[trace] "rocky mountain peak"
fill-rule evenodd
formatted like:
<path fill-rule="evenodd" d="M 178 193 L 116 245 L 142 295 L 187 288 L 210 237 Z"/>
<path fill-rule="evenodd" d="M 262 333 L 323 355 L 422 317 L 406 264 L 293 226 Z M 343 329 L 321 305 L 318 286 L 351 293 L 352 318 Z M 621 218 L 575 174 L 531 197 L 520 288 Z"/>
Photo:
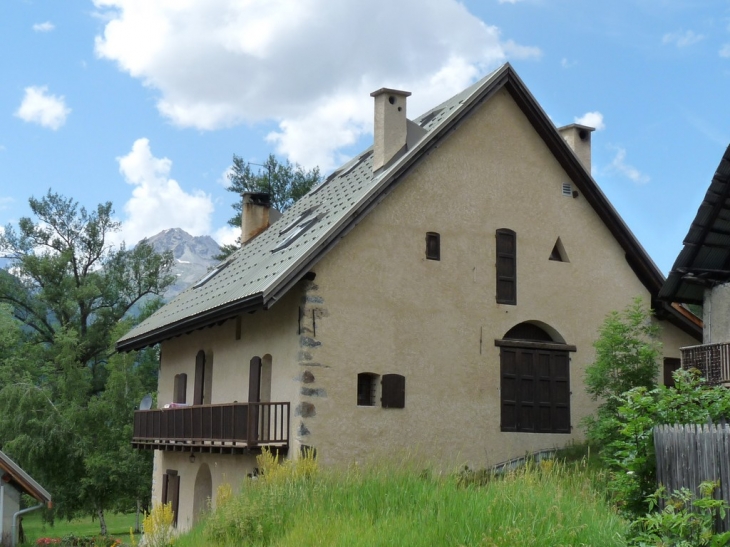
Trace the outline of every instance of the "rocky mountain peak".
<path fill-rule="evenodd" d="M 177 278 L 176 282 L 171 286 L 165 294 L 165 299 L 170 300 L 204 275 L 209 269 L 219 263 L 213 257 L 220 253 L 220 246 L 209 236 L 193 236 L 179 228 L 171 228 L 162 231 L 146 240 L 157 252 L 172 251 L 175 261 L 172 272 Z"/>

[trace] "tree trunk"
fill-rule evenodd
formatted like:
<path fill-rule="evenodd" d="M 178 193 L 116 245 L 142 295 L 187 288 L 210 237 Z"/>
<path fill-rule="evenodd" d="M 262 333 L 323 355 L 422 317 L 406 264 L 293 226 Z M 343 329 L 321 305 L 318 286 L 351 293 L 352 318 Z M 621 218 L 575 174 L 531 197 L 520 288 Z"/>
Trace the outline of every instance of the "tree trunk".
<path fill-rule="evenodd" d="M 103 537 L 108 535 L 108 531 L 107 526 L 105 520 L 103 509 L 98 509 L 97 514 L 99 518 L 100 528 L 100 533 Z"/>
<path fill-rule="evenodd" d="M 136 501 L 136 513 L 135 528 L 134 532 L 136 533 L 140 533 L 140 518 L 141 506 L 141 502 L 138 498 Z"/>

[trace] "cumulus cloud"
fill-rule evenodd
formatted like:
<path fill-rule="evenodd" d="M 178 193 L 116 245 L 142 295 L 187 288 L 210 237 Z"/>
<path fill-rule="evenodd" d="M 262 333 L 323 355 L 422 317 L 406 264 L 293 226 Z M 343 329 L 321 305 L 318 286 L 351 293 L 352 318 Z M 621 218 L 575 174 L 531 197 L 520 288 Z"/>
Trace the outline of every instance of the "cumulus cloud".
<path fill-rule="evenodd" d="M 575 123 L 595 128 L 598 131 L 605 129 L 605 125 L 603 115 L 600 111 L 594 111 L 592 112 L 586 112 L 583 116 L 574 118 Z"/>
<path fill-rule="evenodd" d="M 66 106 L 64 97 L 48 94 L 48 90 L 47 86 L 32 86 L 26 88 L 24 97 L 15 115 L 27 122 L 36 123 L 44 127 L 56 130 L 60 128 L 65 122 L 72 109 Z"/>
<path fill-rule="evenodd" d="M 177 125 L 207 130 L 240 124 L 274 120 L 279 127 L 267 136 L 280 153 L 307 167 L 318 165 L 325 171 L 337 164 L 339 149 L 352 143 L 373 128 L 370 92 L 383 86 L 412 90 L 409 107 L 411 118 L 470 84 L 475 79 L 508 59 L 540 57 L 540 50 L 503 39 L 499 29 L 476 18 L 457 0 L 399 0 L 355 0 L 337 3 L 326 0 L 188 0 L 179 3 L 165 0 L 93 0 L 107 21 L 102 35 L 96 37 L 97 56 L 116 62 L 119 68 L 159 92 L 158 110 Z"/>
<path fill-rule="evenodd" d="M 692 45 L 704 39 L 704 35 L 698 34 L 691 30 L 679 31 L 665 34 L 662 39 L 662 43 L 666 45 L 669 44 L 673 44 L 680 48 Z"/>
<path fill-rule="evenodd" d="M 31 28 L 36 32 L 49 32 L 55 29 L 55 25 L 51 22 L 50 21 L 46 21 L 46 22 L 34 24 Z"/>
<path fill-rule="evenodd" d="M 152 155 L 148 138 L 140 138 L 134 142 L 131 150 L 127 155 L 117 158 L 120 171 L 126 182 L 134 187 L 131 199 L 123 206 L 126 217 L 122 222 L 122 238 L 131 245 L 145 237 L 149 237 L 167 228 L 178 227 L 193 235 L 204 235 L 210 233 L 210 221 L 213 210 L 213 204 L 210 196 L 199 190 L 188 192 L 182 189 L 179 183 L 170 177 L 172 162 L 169 158 L 157 158 Z"/>
<path fill-rule="evenodd" d="M 626 163 L 626 150 L 621 147 L 616 147 L 616 154 L 610 165 L 609 170 L 620 174 L 626 177 L 633 182 L 639 184 L 644 184 L 649 182 L 650 178 L 648 175 L 642 173 L 636 168 Z"/>
<path fill-rule="evenodd" d="M 719 56 L 725 58 L 730 58 L 730 43 L 725 43 L 727 44 L 723 44 L 723 45 L 719 51 Z"/>

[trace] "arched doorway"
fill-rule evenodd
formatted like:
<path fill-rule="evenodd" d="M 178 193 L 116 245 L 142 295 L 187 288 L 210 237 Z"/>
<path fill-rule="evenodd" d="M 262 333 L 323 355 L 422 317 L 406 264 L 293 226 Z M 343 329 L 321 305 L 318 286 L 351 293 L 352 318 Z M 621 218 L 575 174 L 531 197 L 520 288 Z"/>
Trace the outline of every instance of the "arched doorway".
<path fill-rule="evenodd" d="M 197 524 L 200 519 L 209 509 L 212 496 L 212 479 L 209 467 L 206 463 L 202 463 L 199 468 L 195 479 L 193 505 L 193 525 Z"/>
<path fill-rule="evenodd" d="M 535 321 L 516 324 L 495 344 L 500 347 L 500 374 L 501 430 L 507 432 L 560 433 L 570 433 L 572 428 L 570 414 L 570 363 L 569 352 L 576 351 L 575 346 L 568 345 L 556 330 L 548 325 Z"/>

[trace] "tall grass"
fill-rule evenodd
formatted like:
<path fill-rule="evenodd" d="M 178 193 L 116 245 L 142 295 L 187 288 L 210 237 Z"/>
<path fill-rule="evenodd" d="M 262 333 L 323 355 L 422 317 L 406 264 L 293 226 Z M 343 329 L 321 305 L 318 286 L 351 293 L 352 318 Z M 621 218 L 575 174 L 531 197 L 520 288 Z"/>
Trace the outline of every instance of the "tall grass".
<path fill-rule="evenodd" d="M 222 547 L 245 545 L 289 547 L 316 545 L 357 547 L 388 546 L 438 546 L 443 545 L 488 547 L 589 545 L 607 547 L 624 545 L 625 524 L 612 510 L 581 465 L 550 461 L 527 465 L 501 477 L 468 473 L 440 476 L 408 464 L 377 465 L 365 468 L 352 467 L 348 470 L 316 470 L 316 464 L 305 462 L 276 467 L 263 461 L 265 473 L 260 479 L 246 481 L 240 495 L 220 500 L 218 509 L 199 527 L 176 543 L 177 547 L 212 545 Z"/>

